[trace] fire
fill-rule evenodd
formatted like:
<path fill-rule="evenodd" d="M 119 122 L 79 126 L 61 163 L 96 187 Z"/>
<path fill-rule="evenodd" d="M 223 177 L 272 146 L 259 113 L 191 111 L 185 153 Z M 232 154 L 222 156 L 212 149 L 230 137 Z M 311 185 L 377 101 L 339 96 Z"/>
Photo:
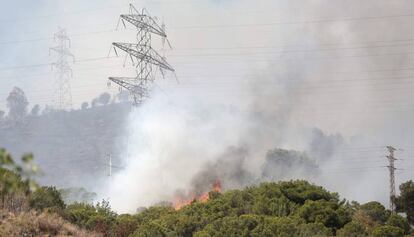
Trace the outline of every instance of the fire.
<path fill-rule="evenodd" d="M 175 199 L 173 203 L 173 206 L 175 210 L 179 210 L 185 206 L 189 205 L 194 202 L 198 201 L 203 203 L 208 201 L 209 199 L 209 191 L 205 192 L 204 192 L 198 195 L 192 194 L 187 198 L 184 198 L 180 197 Z M 217 180 L 213 183 L 211 191 L 217 192 L 221 192 L 221 182 L 218 180 Z"/>
<path fill-rule="evenodd" d="M 221 192 L 221 184 L 220 180 L 216 180 L 213 185 L 213 191 L 216 192 Z"/>
<path fill-rule="evenodd" d="M 186 199 L 184 198 L 176 198 L 176 199 L 173 204 L 173 206 L 175 210 L 179 210 L 185 206 L 189 205 L 196 200 L 193 195 L 193 197 L 191 198 Z"/>

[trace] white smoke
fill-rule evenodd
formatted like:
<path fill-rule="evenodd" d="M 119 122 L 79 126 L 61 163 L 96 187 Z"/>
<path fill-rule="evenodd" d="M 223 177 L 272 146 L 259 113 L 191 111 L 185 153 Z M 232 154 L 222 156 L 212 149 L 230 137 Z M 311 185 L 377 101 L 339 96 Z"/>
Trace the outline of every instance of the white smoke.
<path fill-rule="evenodd" d="M 245 117 L 238 111 L 234 111 L 219 104 L 198 100 L 196 94 L 189 94 L 171 97 L 157 92 L 153 97 L 142 106 L 132 111 L 130 116 L 129 131 L 129 154 L 125 171 L 121 172 L 113 178 L 108 193 L 111 203 L 119 211 L 132 211 L 137 207 L 153 204 L 160 201 L 171 200 L 173 193 L 178 189 L 185 189 L 189 187 L 191 180 L 207 162 L 211 161 L 220 155 L 230 144 L 237 145 L 243 140 Z"/>
<path fill-rule="evenodd" d="M 348 198 L 364 201 L 375 199 L 385 202 L 387 198 L 387 170 L 378 167 L 386 165 L 381 146 L 392 144 L 404 148 L 409 147 L 413 139 L 412 91 L 410 86 L 411 64 L 412 15 L 414 5 L 412 1 L 360 0 L 340 1 L 321 0 L 305 1 L 282 0 L 182 1 L 158 0 L 133 2 L 137 8 L 146 7 L 150 13 L 164 19 L 174 51 L 166 53 L 167 59 L 175 68 L 182 84 L 176 85 L 160 82 L 163 90 L 155 91 L 151 99 L 130 113 L 122 162 L 123 170 L 115 170 L 111 181 L 101 186 L 101 198 L 109 198 L 115 210 L 133 212 L 137 207 L 150 205 L 159 201 L 170 200 L 176 190 L 189 188 L 192 180 L 208 164 L 222 158 L 231 147 L 242 148 L 248 152 L 241 167 L 257 175 L 269 149 L 282 148 L 308 152 L 315 151 L 322 156 L 330 156 L 330 161 L 318 156 L 322 176 L 316 177 L 292 173 L 294 178 L 308 178 Z M 57 25 L 65 26 L 72 36 L 72 49 L 78 59 L 105 57 L 112 41 L 134 42 L 136 33 L 132 30 L 112 32 L 119 15 L 128 11 L 127 1 L 111 0 L 75 1 L 58 1 L 40 6 L 36 13 L 41 17 L 57 11 L 52 18 L 39 18 L 29 25 L 26 20 L 4 29 L 4 35 L 11 36 L 10 41 L 52 37 Z M 106 88 L 105 78 L 109 76 L 134 76 L 133 68 L 122 68 L 122 59 L 110 58 L 74 65 L 73 95 L 75 104 L 88 100 Z M 28 44 L 19 44 L 8 52 L 15 57 L 4 58 L 8 66 L 48 62 L 48 48 L 55 43 L 51 40 Z M 2 93 L 7 94 L 14 85 L 22 86 L 31 101 L 44 105 L 50 94 L 36 95 L 37 90 L 51 84 L 51 75 L 37 79 L 0 81 Z M 309 132 L 315 126 L 334 139 L 340 133 L 346 143 L 362 149 L 334 150 L 335 144 Z M 397 183 L 412 177 L 408 168 L 406 174 L 397 178 Z M 7 14 L 14 14 L 14 7 L 4 7 Z M 21 76 L 20 70 L 2 76 Z M 48 73 L 50 68 L 46 67 L 33 73 Z M 29 27 L 31 32 L 23 34 L 20 27 Z M 361 167 L 376 168 L 382 172 L 373 172 Z M 20 14 L 31 13 L 36 8 L 26 7 L 28 11 Z M 61 134 L 71 136 L 70 130 Z M 406 160 L 405 166 L 409 166 L 411 160 Z"/>
<path fill-rule="evenodd" d="M 316 147 L 321 156 L 326 153 L 329 161 L 322 157 L 313 157 L 319 160 L 321 176 L 298 174 L 293 178 L 306 178 L 339 193 L 344 197 L 360 201 L 377 200 L 387 203 L 387 175 L 384 162 L 380 160 L 386 151 L 380 147 L 388 144 L 409 145 L 413 138 L 408 128 L 414 113 L 407 110 L 406 103 L 412 96 L 406 93 L 403 82 L 398 80 L 397 76 L 408 76 L 407 71 L 381 71 L 405 66 L 408 61 L 402 47 L 383 47 L 388 41 L 395 45 L 399 39 L 410 38 L 407 18 L 364 20 L 358 21 L 348 20 L 328 21 L 332 19 L 349 19 L 361 17 L 394 15 L 414 7 L 410 1 L 383 5 L 387 1 L 351 1 L 347 4 L 320 0 L 305 3 L 301 1 L 261 1 L 257 5 L 249 1 L 232 1 L 216 5 L 209 3 L 186 5 L 192 16 L 171 18 L 173 24 L 190 26 L 188 28 L 172 27 L 172 38 L 183 50 L 166 56 L 176 68 L 182 84 L 176 85 L 160 85 L 166 90 L 156 92 L 151 99 L 131 113 L 129 125 L 129 155 L 125 154 L 125 170 L 118 172 L 103 193 L 101 197 L 108 197 L 115 210 L 133 212 L 136 208 L 171 199 L 177 189 L 189 189 L 193 178 L 209 163 L 221 158 L 231 147 L 241 147 L 249 152 L 242 166 L 252 174 L 259 174 L 267 151 L 274 148 L 292 149 L 309 152 Z M 342 135 L 344 144 L 362 149 L 335 151 L 335 146 L 311 134 L 309 128 L 319 128 L 334 140 L 337 133 Z M 212 49 L 186 52 L 185 48 L 196 47 L 213 45 Z M 254 24 L 250 27 L 207 27 L 213 25 L 239 25 Z M 261 27 L 260 24 L 281 22 L 271 27 Z M 242 47 L 255 44 L 259 48 L 247 49 Z M 321 23 L 308 23 L 319 19 L 329 20 Z M 236 49 L 219 50 L 224 46 Z M 283 24 L 283 22 L 300 22 L 296 24 Z M 388 53 L 395 56 L 375 56 Z M 260 49 L 261 45 L 274 47 Z M 394 105 L 396 111 L 388 112 Z M 401 29 L 389 25 L 401 25 Z M 389 88 L 390 82 L 395 84 L 393 88 Z M 380 39 L 385 42 L 371 43 Z M 208 26 L 198 28 L 191 25 Z M 411 177 L 406 174 L 403 179 Z"/>
<path fill-rule="evenodd" d="M 268 94 L 268 105 L 263 104 L 263 108 L 256 106 L 249 106 L 249 102 L 253 104 L 262 102 L 243 99 L 235 102 L 230 100 L 216 100 L 201 96 L 198 91 L 188 92 L 182 92 L 177 84 L 177 89 L 167 94 L 160 90 L 155 90 L 152 97 L 143 104 L 131 112 L 128 125 L 129 137 L 126 151 L 123 155 L 125 169 L 116 173 L 102 193 L 101 198 L 109 198 L 114 209 L 120 212 L 134 212 L 138 207 L 147 206 L 164 201 L 172 201 L 177 190 L 191 190 L 195 178 L 206 171 L 206 167 L 215 168 L 214 164 L 220 159 L 224 165 L 233 165 L 237 167 L 220 167 L 221 172 L 225 177 L 234 175 L 230 172 L 238 172 L 238 170 L 252 174 L 252 180 L 246 181 L 246 177 L 242 177 L 237 181 L 237 177 L 230 180 L 222 180 L 224 187 L 239 187 L 251 183 L 255 183 L 254 177 L 260 177 L 261 170 L 267 151 L 275 147 L 304 150 L 310 146 L 305 130 L 299 123 L 294 126 L 289 125 L 288 112 L 284 109 L 279 109 L 272 103 L 272 99 L 284 100 L 284 96 L 278 94 L 276 90 L 272 89 L 273 94 Z M 238 154 L 231 154 L 232 147 L 239 147 L 246 150 L 246 154 L 239 154 L 245 159 L 238 159 Z M 243 94 L 249 92 L 251 87 L 235 86 L 233 89 Z M 236 159 L 237 164 L 232 161 L 224 162 L 228 159 Z M 298 178 L 303 177 L 303 173 L 297 172 Z M 225 182 L 238 182 L 236 186 Z M 291 178 L 296 176 L 293 169 Z"/>

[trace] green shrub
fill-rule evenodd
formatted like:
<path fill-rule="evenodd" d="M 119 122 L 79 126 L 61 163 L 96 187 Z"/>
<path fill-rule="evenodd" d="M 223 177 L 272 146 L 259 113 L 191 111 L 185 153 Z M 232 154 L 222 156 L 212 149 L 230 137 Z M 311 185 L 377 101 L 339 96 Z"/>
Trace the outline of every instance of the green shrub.
<path fill-rule="evenodd" d="M 387 221 L 387 225 L 388 225 L 401 228 L 404 232 L 405 234 L 409 234 L 411 229 L 410 225 L 407 219 L 399 215 L 395 214 L 394 214 L 390 216 Z"/>
<path fill-rule="evenodd" d="M 371 237 L 404 237 L 404 230 L 398 227 L 397 227 L 386 225 L 382 226 L 377 226 L 373 231 L 371 235 Z"/>
<path fill-rule="evenodd" d="M 368 235 L 368 234 L 365 229 L 364 225 L 361 224 L 356 222 L 350 222 L 347 224 L 341 229 L 337 231 L 337 236 L 340 237 L 367 237 Z"/>
<path fill-rule="evenodd" d="M 65 207 L 65 204 L 62 199 L 60 192 L 54 187 L 41 187 L 35 191 L 30 195 L 29 202 L 29 206 L 34 209 L 38 210 L 42 210 L 46 209 L 55 210 L 59 212 L 63 211 Z"/>
<path fill-rule="evenodd" d="M 126 237 L 130 235 L 138 228 L 139 224 L 138 218 L 135 216 L 128 214 L 124 214 L 117 216 L 116 221 L 112 224 L 111 228 L 111 232 L 112 236 L 121 237 Z"/>
<path fill-rule="evenodd" d="M 380 222 L 378 223 L 384 224 L 387 220 L 390 214 L 391 213 L 387 210 L 385 208 L 381 203 L 375 201 L 371 201 L 360 206 L 360 209 L 363 211 L 375 221 Z"/>
<path fill-rule="evenodd" d="M 65 216 L 70 222 L 79 226 L 86 229 L 101 233 L 105 235 L 109 235 L 111 228 L 112 223 L 116 220 L 117 215 L 111 209 L 107 201 L 103 200 L 102 202 L 95 205 L 88 204 L 82 203 L 75 203 L 68 206 L 65 211 Z"/>

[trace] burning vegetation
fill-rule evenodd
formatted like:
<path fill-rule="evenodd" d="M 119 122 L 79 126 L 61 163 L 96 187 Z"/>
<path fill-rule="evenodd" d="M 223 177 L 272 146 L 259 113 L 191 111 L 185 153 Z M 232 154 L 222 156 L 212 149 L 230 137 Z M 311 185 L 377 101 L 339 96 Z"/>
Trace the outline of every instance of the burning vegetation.
<path fill-rule="evenodd" d="M 207 191 L 199 192 L 195 192 L 193 191 L 186 195 L 181 194 L 176 196 L 173 202 L 173 206 L 175 210 L 179 210 L 185 206 L 186 206 L 194 202 L 201 202 L 203 203 L 208 201 L 210 197 L 210 192 L 215 192 L 220 193 L 221 191 L 221 181 L 219 180 L 215 180 L 217 181 L 214 181 L 211 187 L 211 190 Z"/>

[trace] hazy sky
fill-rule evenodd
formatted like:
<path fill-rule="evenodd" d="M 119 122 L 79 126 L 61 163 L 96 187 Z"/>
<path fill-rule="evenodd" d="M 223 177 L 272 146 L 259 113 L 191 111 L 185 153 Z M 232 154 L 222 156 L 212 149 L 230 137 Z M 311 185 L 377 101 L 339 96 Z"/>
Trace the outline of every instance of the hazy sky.
<path fill-rule="evenodd" d="M 138 9 L 145 7 L 149 12 L 167 25 L 168 36 L 174 49 L 164 52 L 168 60 L 175 68 L 180 84 L 170 75 L 164 80 L 158 80 L 156 85 L 167 95 L 191 95 L 191 99 L 206 100 L 225 105 L 233 105 L 239 108 L 244 107 L 259 113 L 274 111 L 271 117 L 285 119 L 287 127 L 298 124 L 308 127 L 317 127 L 329 134 L 341 133 L 348 141 L 354 141 L 358 148 L 345 151 L 353 154 L 354 161 L 343 162 L 351 168 L 376 167 L 380 170 L 368 180 L 377 180 L 371 192 L 387 193 L 386 170 L 379 167 L 384 165 L 385 145 L 393 144 L 404 149 L 401 155 L 405 159 L 401 165 L 406 169 L 397 180 L 412 178 L 414 150 L 413 108 L 414 38 L 414 2 L 410 0 L 307 0 L 213 0 L 156 0 L 132 2 Z M 54 45 L 53 34 L 59 26 L 66 28 L 72 40 L 71 49 L 78 61 L 73 66 L 72 92 L 74 107 L 78 108 L 83 101 L 89 101 L 103 91 L 117 92 L 117 87 L 107 88 L 107 76 L 134 76 L 130 61 L 122 68 L 123 58 L 106 58 L 112 41 L 135 42 L 134 28 L 115 30 L 119 14 L 128 12 L 128 1 L 112 0 L 48 0 L 28 1 L 4 1 L 1 8 L 0 29 L 0 110 L 6 110 L 5 99 L 13 86 L 19 86 L 25 91 L 31 104 L 53 104 L 53 73 L 49 64 L 54 60 L 48 49 Z M 153 37 L 154 48 L 161 49 L 160 39 Z M 344 174 L 343 181 L 350 173 L 348 169 Z M 287 133 L 286 147 L 290 147 Z M 335 179 L 326 178 L 326 184 Z M 361 191 L 367 186 L 359 185 Z"/>
<path fill-rule="evenodd" d="M 410 39 L 412 16 L 407 16 L 414 5 L 409 1 L 324 1 L 320 0 L 300 1 L 279 1 L 261 0 L 257 1 L 235 0 L 222 1 L 196 0 L 133 1 L 138 9 L 146 7 L 150 13 L 165 21 L 174 50 L 166 53 L 170 62 L 177 70 L 177 74 L 182 82 L 199 82 L 211 84 L 220 81 L 216 94 L 228 93 L 228 88 L 240 82 L 247 74 L 264 73 L 262 69 L 266 67 L 273 69 L 272 74 L 284 73 L 287 64 L 297 64 L 297 79 L 304 77 L 311 82 L 328 77 L 340 77 L 365 78 L 367 74 L 359 73 L 360 69 L 392 69 L 402 67 L 410 56 L 411 41 L 395 41 Z M 53 35 L 59 26 L 66 28 L 72 40 L 72 50 L 78 61 L 73 67 L 72 93 L 75 109 L 81 102 L 92 99 L 96 94 L 106 90 L 106 77 L 111 76 L 133 75 L 132 71 L 122 68 L 122 58 L 114 58 L 89 61 L 81 60 L 106 57 L 112 41 L 134 42 L 135 38 L 133 29 L 114 32 L 119 14 L 128 12 L 128 1 L 102 0 L 83 1 L 79 0 L 56 0 L 18 1 L 5 1 L 1 9 L 0 30 L 0 44 L 2 55 L 0 66 L 0 109 L 5 109 L 5 98 L 13 86 L 20 86 L 26 92 L 31 104 L 53 104 L 53 73 L 50 66 L 44 65 L 53 62 L 54 57 L 49 55 L 49 48 L 56 44 L 53 40 Z M 401 71 L 395 72 L 375 72 L 368 75 L 382 76 L 399 75 Z M 356 91 L 365 90 L 365 84 L 355 81 L 344 84 L 357 86 Z M 382 97 L 388 97 L 390 89 L 371 92 Z M 379 57 L 375 54 L 396 51 L 402 54 Z M 338 90 L 329 86 L 323 93 L 334 93 Z M 377 101 L 370 101 L 370 107 L 384 106 Z M 338 75 L 338 72 L 358 72 L 352 74 Z M 325 69 L 322 75 L 316 74 L 321 68 Z M 394 44 L 384 49 L 383 44 Z M 317 90 L 323 83 L 317 83 Z M 154 36 L 154 41 L 160 43 L 158 39 Z M 331 68 L 344 70 L 326 70 Z M 340 50 L 328 50 L 332 48 Z M 31 66 L 20 68 L 14 67 Z"/>

